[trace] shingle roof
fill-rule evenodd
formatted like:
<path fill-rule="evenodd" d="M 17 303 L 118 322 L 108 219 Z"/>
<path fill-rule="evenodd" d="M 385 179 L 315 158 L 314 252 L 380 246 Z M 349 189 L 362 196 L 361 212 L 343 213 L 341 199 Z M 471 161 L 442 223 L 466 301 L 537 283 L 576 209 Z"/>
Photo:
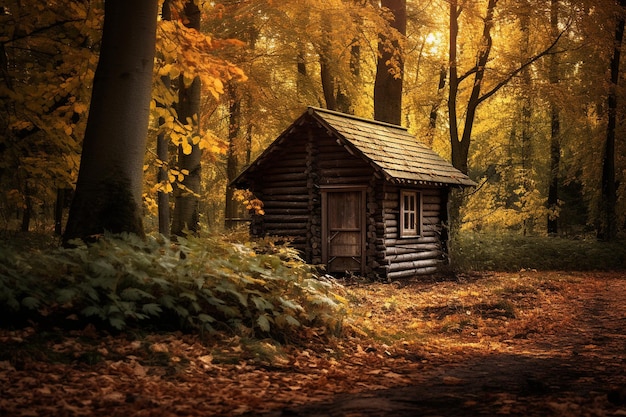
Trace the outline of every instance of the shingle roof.
<path fill-rule="evenodd" d="M 419 142 L 403 127 L 360 118 L 328 110 L 310 107 L 308 112 L 347 141 L 354 149 L 359 152 L 384 174 L 387 179 L 399 182 L 432 183 L 450 184 L 472 186 L 476 184 L 427 146 Z"/>
<path fill-rule="evenodd" d="M 341 143 L 368 162 L 389 181 L 400 183 L 452 185 L 467 186 L 476 186 L 474 182 L 427 146 L 417 141 L 415 137 L 408 133 L 406 128 L 386 123 L 361 118 L 354 116 L 319 108 L 311 107 L 293 125 L 297 125 L 308 116 L 313 118 L 330 132 L 334 134 Z M 291 129 L 287 129 L 275 143 L 280 143 Z M 256 161 L 262 160 L 271 150 L 271 145 Z M 245 172 L 232 183 L 237 183 Z"/>

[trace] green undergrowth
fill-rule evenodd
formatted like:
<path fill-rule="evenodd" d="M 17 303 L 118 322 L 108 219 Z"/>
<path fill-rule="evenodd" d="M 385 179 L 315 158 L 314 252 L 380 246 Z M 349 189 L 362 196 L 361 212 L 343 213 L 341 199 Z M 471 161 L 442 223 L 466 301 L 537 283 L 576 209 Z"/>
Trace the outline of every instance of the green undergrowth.
<path fill-rule="evenodd" d="M 321 335 L 338 334 L 341 330 L 347 306 L 342 287 L 317 273 L 315 269 L 302 261 L 295 250 L 268 240 L 240 243 L 216 236 L 182 239 L 172 242 L 161 237 L 152 237 L 142 240 L 132 235 L 114 236 L 106 235 L 93 244 L 80 244 L 74 248 L 18 248 L 0 242 L 0 324 L 6 327 L 30 324 L 65 326 L 83 326 L 90 323 L 105 329 L 127 330 L 133 328 L 235 334 L 243 337 L 270 338 L 280 341 L 303 339 Z"/>
<path fill-rule="evenodd" d="M 608 242 L 602 242 L 592 238 L 580 239 L 540 236 L 526 236 L 505 232 L 499 233 L 491 232 L 487 233 L 461 232 L 453 242 L 452 259 L 455 268 L 460 271 L 518 271 L 523 269 L 580 271 L 601 270 L 622 270 L 626 268 L 626 246 L 624 241 Z"/>

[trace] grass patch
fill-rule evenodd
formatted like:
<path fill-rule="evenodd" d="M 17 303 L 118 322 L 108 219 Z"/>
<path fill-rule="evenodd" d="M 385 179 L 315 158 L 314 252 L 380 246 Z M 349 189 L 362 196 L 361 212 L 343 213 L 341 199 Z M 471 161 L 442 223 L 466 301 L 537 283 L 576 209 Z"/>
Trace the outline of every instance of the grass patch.
<path fill-rule="evenodd" d="M 626 268 L 626 242 L 622 241 L 610 242 L 601 242 L 594 239 L 570 239 L 557 237 L 525 236 L 506 232 L 500 233 L 487 233 L 461 232 L 453 243 L 452 258 L 455 269 L 459 271 L 501 271 L 505 272 L 527 270 L 607 271 L 622 270 Z"/>

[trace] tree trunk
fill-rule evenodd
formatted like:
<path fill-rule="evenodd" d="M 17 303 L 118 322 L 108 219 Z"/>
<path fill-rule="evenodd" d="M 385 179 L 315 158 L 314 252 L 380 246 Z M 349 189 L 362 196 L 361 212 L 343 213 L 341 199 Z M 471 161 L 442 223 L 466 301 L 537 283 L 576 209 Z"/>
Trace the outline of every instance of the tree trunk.
<path fill-rule="evenodd" d="M 185 85 L 185 76 L 181 74 L 179 84 L 178 118 L 182 124 L 191 123 L 191 134 L 188 139 L 191 151 L 187 154 L 183 146 L 179 147 L 178 158 L 179 171 L 188 171 L 184 179 L 177 187 L 175 197 L 175 205 L 172 226 L 172 233 L 179 236 L 187 232 L 196 233 L 199 229 L 199 200 L 198 196 L 201 186 L 201 150 L 198 143 L 194 143 L 193 137 L 199 135 L 199 119 L 201 95 L 201 82 L 199 77 L 194 77 L 190 85 Z M 201 15 L 198 7 L 193 0 L 188 0 L 184 8 L 184 12 L 186 20 L 185 26 L 199 31 Z"/>
<path fill-rule="evenodd" d="M 58 236 L 62 236 L 63 211 L 65 207 L 66 196 L 67 188 L 57 188 L 56 193 L 54 213 L 54 223 L 55 225 L 54 230 L 54 234 Z"/>
<path fill-rule="evenodd" d="M 33 208 L 31 191 L 28 182 L 28 178 L 26 178 L 24 182 L 24 188 L 23 186 L 24 194 L 24 204 L 22 210 L 22 220 L 20 230 L 23 232 L 28 232 L 30 228 L 30 224 L 33 212 Z"/>
<path fill-rule="evenodd" d="M 442 93 L 446 83 L 447 75 L 447 68 L 443 65 L 440 71 L 440 75 L 438 87 L 438 92 L 437 97 L 433 103 L 430 111 L 428 127 L 425 140 L 426 144 L 431 147 L 433 142 L 436 128 L 439 108 L 442 102 Z"/>
<path fill-rule="evenodd" d="M 560 109 L 555 99 L 550 102 L 551 122 L 549 185 L 547 205 L 549 212 L 547 220 L 547 234 L 555 237 L 558 233 L 558 190 L 559 180 L 561 147 L 560 128 Z M 559 82 L 559 72 L 558 74 L 559 61 L 558 54 L 554 53 L 550 56 L 549 69 L 549 81 L 552 86 L 556 87 Z M 550 20 L 552 36 L 556 36 L 558 32 L 559 0 L 551 0 Z"/>
<path fill-rule="evenodd" d="M 169 146 L 170 142 L 169 138 L 162 129 L 157 137 L 157 157 L 161 162 L 158 170 L 157 181 L 161 184 L 169 183 Z M 157 192 L 158 220 L 159 233 L 167 237 L 170 235 L 170 224 L 171 218 L 169 193 L 162 189 Z M 164 0 L 162 7 L 162 20 L 171 20 L 171 0 Z M 169 76 L 163 76 L 161 80 L 165 89 L 171 88 L 171 81 Z M 166 122 L 161 118 L 159 122 L 160 127 Z"/>
<path fill-rule="evenodd" d="M 237 203 L 234 199 L 234 189 L 230 186 L 230 182 L 236 178 L 238 170 L 237 145 L 236 143 L 240 135 L 241 117 L 241 100 L 237 92 L 235 85 L 231 82 L 228 87 L 229 107 L 229 125 L 227 159 L 227 181 L 225 203 L 225 225 L 228 230 L 236 226 L 236 220 L 238 213 Z"/>
<path fill-rule="evenodd" d="M 532 180 L 531 182 L 533 156 L 532 143 L 531 123 L 532 111 L 532 100 L 531 95 L 532 83 L 530 69 L 527 65 L 521 72 L 522 99 L 521 118 L 521 184 L 524 191 L 524 195 L 532 191 Z M 520 5 L 521 14 L 520 19 L 520 28 L 522 33 L 521 46 L 521 55 L 520 66 L 529 60 L 530 34 L 530 11 L 531 7 L 528 0 L 524 0 Z M 526 235 L 532 229 L 533 225 L 527 214 L 528 210 L 525 203 L 526 199 L 522 197 L 521 206 L 523 218 L 523 235 Z"/>
<path fill-rule="evenodd" d="M 454 167 L 466 174 L 468 173 L 468 163 L 469 151 L 473 126 L 478 106 L 482 100 L 480 95 L 486 67 L 492 47 L 492 43 L 491 30 L 493 26 L 493 19 L 495 7 L 498 0 L 489 0 L 487 7 L 487 12 L 484 21 L 481 47 L 478 53 L 477 62 L 474 73 L 474 81 L 466 109 L 466 115 L 462 134 L 460 141 L 458 138 L 458 131 L 455 127 L 456 137 L 451 136 L 452 162 Z M 455 43 L 458 35 L 458 22 L 457 20 L 459 12 L 455 0 L 451 2 L 451 13 L 454 11 L 454 16 L 451 15 L 451 21 L 454 20 L 455 33 L 454 38 Z M 455 75 L 454 97 L 450 96 L 456 102 L 459 78 Z M 454 65 L 456 70 L 456 47 L 455 45 Z M 452 21 L 451 24 L 451 42 L 450 47 L 452 50 Z M 452 75 L 450 81 L 452 89 Z"/>
<path fill-rule="evenodd" d="M 333 65 L 332 52 L 332 27 L 329 15 L 323 12 L 322 17 L 322 29 L 323 37 L 320 54 L 320 75 L 323 93 L 327 109 L 334 110 L 346 113 L 350 113 L 351 102 L 342 85 L 341 81 L 337 76 L 337 66 Z M 353 62 L 351 56 L 351 66 Z"/>
<path fill-rule="evenodd" d="M 377 68 L 374 87 L 374 119 L 380 121 L 401 125 L 402 111 L 402 96 L 404 56 L 399 42 L 384 35 L 379 34 Z M 391 23 L 391 27 L 396 30 L 401 36 L 406 36 L 406 0 L 381 0 L 381 7 L 390 9 L 394 19 Z"/>
<path fill-rule="evenodd" d="M 449 8 L 449 84 L 448 107 L 450 130 L 451 156 L 453 166 L 465 174 L 468 174 L 468 160 L 472 128 L 477 108 L 481 101 L 480 92 L 486 66 L 492 46 L 491 29 L 493 25 L 493 15 L 497 0 L 489 0 L 486 17 L 484 23 L 482 41 L 483 48 L 480 49 L 474 73 L 474 82 L 467 106 L 464 127 L 460 141 L 459 136 L 457 105 L 459 86 L 462 79 L 458 74 L 457 49 L 457 41 L 459 33 L 458 19 L 461 11 L 457 0 L 450 0 Z M 464 191 L 452 189 L 450 193 L 448 208 L 449 233 L 451 241 L 453 241 L 460 227 L 460 208 L 465 199 Z"/>
<path fill-rule="evenodd" d="M 161 184 L 165 184 L 169 182 L 169 177 L 168 173 L 169 169 L 169 145 L 170 141 L 168 136 L 162 130 L 157 137 L 157 151 L 156 149 L 157 157 L 161 162 L 157 175 L 157 181 Z M 170 208 L 169 203 L 170 201 L 169 194 L 166 190 L 160 189 L 157 193 L 158 217 L 158 221 L 159 233 L 165 236 L 170 236 Z M 164 124 L 163 118 L 158 121 L 160 125 Z"/>
<path fill-rule="evenodd" d="M 615 178 L 615 138 L 617 119 L 617 90 L 619 81 L 619 77 L 621 49 L 624 33 L 625 20 L 624 15 L 624 7 L 626 7 L 626 0 L 621 0 L 620 4 L 622 8 L 618 17 L 615 31 L 614 48 L 613 55 L 610 66 L 611 76 L 608 99 L 608 114 L 607 135 L 604 148 L 602 163 L 601 196 L 601 213 L 600 222 L 597 233 L 598 238 L 605 241 L 613 240 L 617 235 L 617 227 L 616 208 L 617 196 Z"/>
<path fill-rule="evenodd" d="M 457 43 L 459 27 L 458 22 L 458 18 L 461 12 L 459 8 L 456 0 L 450 0 L 449 5 L 449 78 L 448 107 L 450 130 L 451 154 L 452 162 L 453 166 L 462 172 L 467 173 L 467 155 L 464 159 L 461 153 L 462 150 L 459 143 L 459 137 L 457 108 L 457 104 L 459 84 L 457 55 Z"/>
<path fill-rule="evenodd" d="M 71 206 L 67 225 L 63 240 L 66 245 L 73 238 L 89 238 L 107 231 L 115 233 L 128 232 L 143 236 L 142 209 L 143 167 L 150 108 L 158 4 L 157 0 L 106 0 L 102 43 L 99 61 L 94 78 L 90 110 L 87 123 L 75 196 Z"/>

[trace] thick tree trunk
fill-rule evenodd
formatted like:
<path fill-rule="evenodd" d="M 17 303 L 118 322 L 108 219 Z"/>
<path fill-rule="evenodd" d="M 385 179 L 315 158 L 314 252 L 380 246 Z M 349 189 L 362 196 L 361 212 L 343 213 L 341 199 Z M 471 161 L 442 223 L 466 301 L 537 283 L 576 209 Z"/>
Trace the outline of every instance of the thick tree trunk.
<path fill-rule="evenodd" d="M 617 90 L 619 79 L 621 49 L 623 41 L 625 21 L 624 14 L 624 10 L 621 10 L 617 22 L 615 31 L 614 50 L 610 68 L 611 72 L 610 88 L 608 98 L 608 118 L 607 133 L 603 155 L 602 164 L 601 197 L 601 216 L 597 233 L 598 238 L 605 241 L 613 240 L 617 235 L 617 224 L 616 211 L 617 195 L 615 179 L 615 137 L 617 121 Z M 626 7 L 626 0 L 621 0 L 620 4 L 622 8 Z"/>
<path fill-rule="evenodd" d="M 142 209 L 143 167 L 149 116 L 155 46 L 158 2 L 154 0 L 106 0 L 105 5 L 105 15 L 100 56 L 94 79 L 90 111 L 86 129 L 77 184 L 64 237 L 64 244 L 75 238 L 87 238 L 108 231 L 115 233 L 130 232 L 143 236 Z"/>
<path fill-rule="evenodd" d="M 62 236 L 62 224 L 63 214 L 65 195 L 65 188 L 57 188 L 55 203 L 54 216 L 54 222 L 55 226 L 54 231 L 55 235 Z"/>
<path fill-rule="evenodd" d="M 189 86 L 185 86 L 184 76 L 182 74 L 179 81 L 178 119 L 181 123 L 188 123 L 190 119 L 192 132 L 188 140 L 191 147 L 190 153 L 186 153 L 181 145 L 178 154 L 178 166 L 180 171 L 184 170 L 188 172 L 181 184 L 176 188 L 174 213 L 172 225 L 172 233 L 179 236 L 187 232 L 196 233 L 199 229 L 199 201 L 198 196 L 201 186 L 201 150 L 198 143 L 194 144 L 193 137 L 199 135 L 199 119 L 201 95 L 201 83 L 200 78 L 196 76 Z M 188 0 L 184 9 L 186 20 L 185 26 L 199 31 L 201 15 L 198 7 L 193 0 Z"/>
<path fill-rule="evenodd" d="M 389 39 L 386 35 L 379 35 L 377 68 L 374 87 L 374 120 L 400 125 L 402 116 L 402 94 L 404 63 L 403 52 L 398 41 Z M 391 23 L 391 27 L 397 30 L 400 35 L 406 36 L 406 0 L 381 0 L 381 6 L 388 9 L 392 12 L 394 19 Z"/>
<path fill-rule="evenodd" d="M 560 121 L 560 110 L 556 100 L 552 100 L 550 104 L 551 120 L 550 159 L 549 184 L 547 206 L 549 212 L 547 220 L 547 234 L 555 237 L 558 233 L 558 216 L 556 212 L 558 208 L 558 188 L 560 176 L 560 158 L 561 154 Z M 549 69 L 549 80 L 550 84 L 556 87 L 559 82 L 559 75 L 558 71 L 559 63 L 558 54 L 555 53 L 550 56 Z M 550 20 L 552 36 L 556 36 L 558 32 L 559 0 L 551 0 L 551 7 Z"/>
<path fill-rule="evenodd" d="M 24 190 L 24 205 L 22 209 L 22 220 L 20 230 L 23 232 L 28 232 L 30 228 L 30 224 L 33 212 L 33 208 L 31 192 L 30 188 L 28 185 L 28 179 L 25 179 Z"/>

